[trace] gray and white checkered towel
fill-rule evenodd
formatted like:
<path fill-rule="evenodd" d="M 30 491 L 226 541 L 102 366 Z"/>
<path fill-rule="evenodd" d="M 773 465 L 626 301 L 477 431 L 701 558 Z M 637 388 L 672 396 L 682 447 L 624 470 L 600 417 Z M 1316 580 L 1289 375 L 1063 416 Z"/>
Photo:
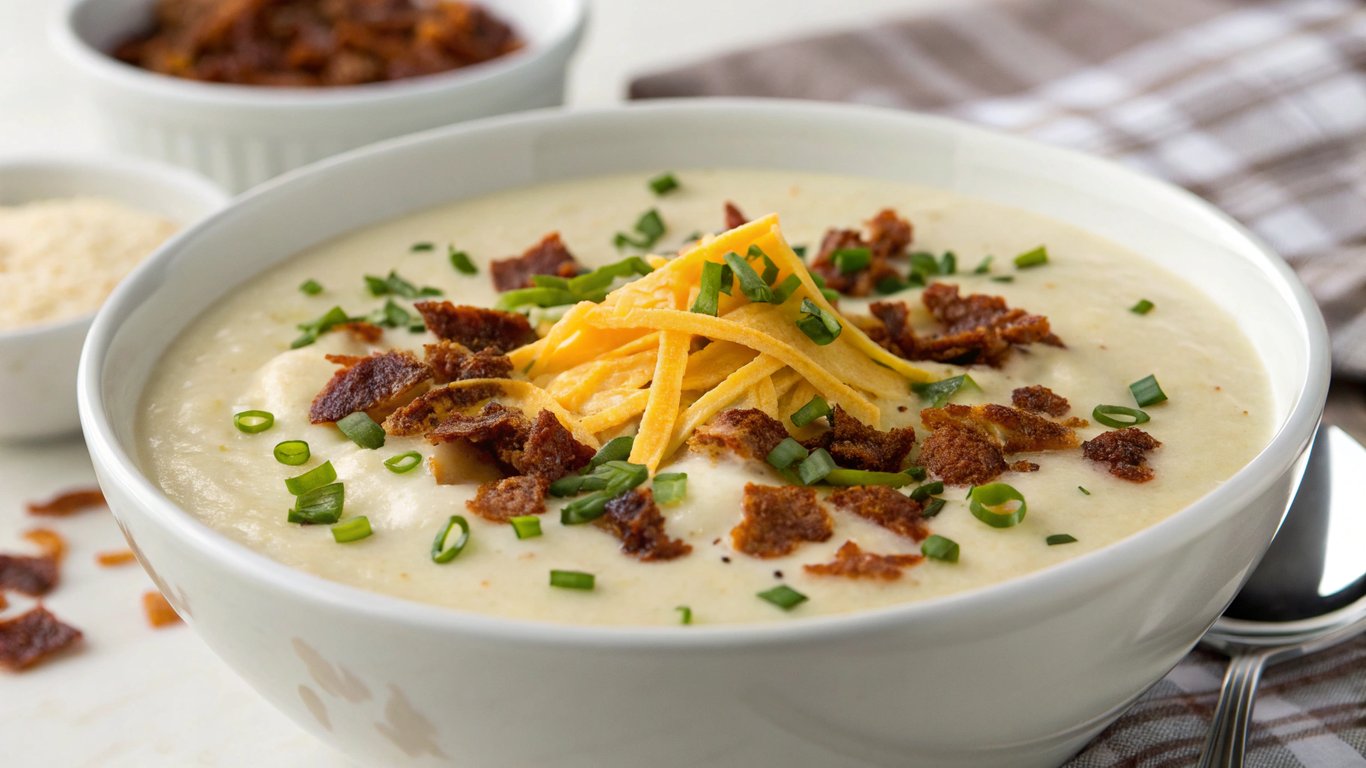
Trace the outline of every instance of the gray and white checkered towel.
<path fill-rule="evenodd" d="M 937 112 L 1118 159 L 1138 169 L 1185 186 L 1247 224 L 1292 263 L 1317 297 L 1332 329 L 1337 372 L 1366 379 L 1366 7 L 1357 0 L 1281 0 L 1261 3 L 1232 0 L 1017 0 L 1013 2 L 954 4 L 950 10 L 905 22 L 776 45 L 636 80 L 630 94 L 635 98 L 701 95 L 745 95 L 853 101 Z"/>
<path fill-rule="evenodd" d="M 1013 0 L 995 3 L 956 4 L 936 14 L 880 27 L 781 44 L 638 79 L 631 88 L 635 98 L 705 95 L 766 96 L 864 102 L 941 113 L 1110 157 L 1187 187 L 1250 226 L 1293 264 L 1318 298 L 1333 334 L 1337 374 L 1366 379 L 1366 5 L 1354 0 Z M 1366 637 L 1333 650 L 1268 671 L 1256 706 L 1248 763 L 1253 766 L 1366 766 Z M 1208 732 L 1225 662 L 1215 654 L 1197 649 L 1070 764 L 1073 768 L 1186 766 L 1194 763 Z"/>

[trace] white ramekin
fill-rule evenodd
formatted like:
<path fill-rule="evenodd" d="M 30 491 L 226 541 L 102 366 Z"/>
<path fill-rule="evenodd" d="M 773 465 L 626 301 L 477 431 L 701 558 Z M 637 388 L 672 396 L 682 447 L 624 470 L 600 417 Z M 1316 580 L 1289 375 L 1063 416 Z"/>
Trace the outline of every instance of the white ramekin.
<path fill-rule="evenodd" d="M 175 606 L 214 650 L 282 711 L 327 742 L 370 764 L 607 768 L 696 766 L 1054 766 L 1082 746 L 1185 655 L 1232 597 L 1270 540 L 1303 470 L 1303 458 L 1323 407 L 1329 375 L 1329 345 L 1321 315 L 1289 268 L 1244 230 L 1196 197 L 1108 162 L 927 116 L 812 103 L 693 100 L 595 112 L 516 115 L 392 141 L 328 161 L 256 190 L 159 253 L 153 266 L 122 287 L 97 319 L 83 357 L 80 390 L 83 425 L 99 478 L 124 532 Z M 537 182 L 689 167 L 758 167 L 888 178 L 945 188 L 1050 215 L 1125 244 L 1188 278 L 1237 319 L 1267 371 L 1273 393 L 1275 436 L 1251 462 L 1214 491 L 1169 518 L 1111 546 L 1000 585 L 935 600 L 850 615 L 753 626 L 626 628 L 556 625 L 443 610 L 337 584 L 282 565 L 217 533 L 163 495 L 140 466 L 139 401 L 157 360 L 199 309 L 298 251 L 350 230 L 450 201 Z"/>
<path fill-rule="evenodd" d="M 77 196 L 96 196 L 117 200 L 141 210 L 157 214 L 185 227 L 224 205 L 228 196 L 208 181 L 185 170 L 146 161 L 104 156 L 32 156 L 0 157 L 0 206 L 54 198 Z M 32 439 L 73 433 L 79 425 L 76 407 L 76 373 L 81 347 L 94 316 L 94 311 L 68 320 L 9 330 L 0 330 L 0 440 Z"/>
<path fill-rule="evenodd" d="M 107 53 L 113 46 L 150 23 L 154 0 L 69 0 L 51 29 L 55 45 L 82 74 L 109 139 L 119 149 L 194 168 L 235 193 L 295 167 L 379 140 L 470 119 L 562 104 L 567 64 L 582 35 L 587 16 L 586 0 L 481 0 L 486 7 L 514 25 L 527 43 L 523 49 L 492 61 L 446 73 L 376 84 L 330 88 L 274 88 L 196 82 L 145 71 L 114 59 Z"/>

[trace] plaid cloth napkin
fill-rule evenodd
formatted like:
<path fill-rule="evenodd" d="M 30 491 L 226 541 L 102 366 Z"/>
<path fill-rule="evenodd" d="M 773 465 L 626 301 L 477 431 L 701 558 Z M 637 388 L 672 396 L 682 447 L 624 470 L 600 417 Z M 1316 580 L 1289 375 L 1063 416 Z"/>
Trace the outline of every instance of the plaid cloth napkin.
<path fill-rule="evenodd" d="M 1117 159 L 1137 169 L 1185 186 L 1249 226 L 1295 266 L 1320 303 L 1333 333 L 1335 365 L 1339 373 L 1366 379 L 1366 8 L 1357 0 L 1281 0 L 1275 3 L 1232 0 L 1018 0 L 1014 2 L 957 4 L 938 14 L 870 29 L 781 44 L 639 79 L 631 87 L 632 98 L 738 95 L 850 101 L 936 112 Z"/>
<path fill-rule="evenodd" d="M 709 95 L 764 96 L 849 101 L 932 111 L 1121 160 L 1130 166 L 1185 186 L 1241 220 L 1293 263 L 1322 306 L 1332 332 L 1337 373 L 1366 379 L 1366 6 L 1354 0 L 1016 0 L 1010 2 L 955 4 L 937 14 L 868 29 L 775 45 L 641 78 L 630 89 L 633 98 Z M 1366 766 L 1366 637 L 1330 651 L 1268 670 L 1258 698 L 1248 761 L 1251 766 Z M 1195 762 L 1207 735 L 1225 663 L 1217 654 L 1197 649 L 1070 763 L 1074 768 L 1186 766 Z"/>

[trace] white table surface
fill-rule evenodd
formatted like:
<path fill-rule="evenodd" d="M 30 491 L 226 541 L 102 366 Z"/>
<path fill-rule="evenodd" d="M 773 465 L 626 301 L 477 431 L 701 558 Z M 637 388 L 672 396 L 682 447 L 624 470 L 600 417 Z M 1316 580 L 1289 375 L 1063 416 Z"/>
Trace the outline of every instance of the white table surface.
<path fill-rule="evenodd" d="M 60 586 L 46 602 L 51 611 L 86 632 L 85 648 L 44 667 L 17 676 L 0 672 L 0 766 L 22 768 L 33 766 L 166 766 L 341 767 L 353 764 L 299 729 L 254 694 L 183 625 L 154 631 L 145 624 L 139 600 L 152 584 L 136 565 L 115 569 L 97 568 L 93 559 L 96 552 L 124 547 L 121 537 L 108 513 L 96 511 L 65 519 L 30 518 L 23 512 L 23 502 L 46 498 L 63 489 L 94 483 L 84 446 L 75 438 L 43 445 L 0 446 L 0 551 L 25 551 L 18 532 L 41 524 L 58 530 L 70 543 Z M 947 0 L 593 0 L 591 28 L 570 73 L 569 101 L 572 106 L 611 104 L 622 99 L 630 77 L 728 50 L 807 33 L 871 23 L 879 18 L 904 15 Z M 45 26 L 61 0 L 0 0 L 0 155 L 46 152 L 102 151 L 93 114 L 81 100 L 75 81 L 46 43 Z M 29 604 L 13 596 L 9 616 Z"/>

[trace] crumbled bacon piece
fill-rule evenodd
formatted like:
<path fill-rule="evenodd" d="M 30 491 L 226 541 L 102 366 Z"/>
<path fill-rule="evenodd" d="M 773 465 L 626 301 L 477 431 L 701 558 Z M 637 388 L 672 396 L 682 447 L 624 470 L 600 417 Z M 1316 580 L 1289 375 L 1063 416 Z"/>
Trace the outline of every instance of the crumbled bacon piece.
<path fill-rule="evenodd" d="M 13 555 L 0 553 L 0 589 L 14 590 L 32 596 L 40 596 L 46 594 L 56 586 L 59 576 L 58 562 L 55 558 L 48 556 L 35 556 Z"/>
<path fill-rule="evenodd" d="M 695 430 L 688 443 L 692 449 L 709 451 L 728 450 L 743 458 L 762 462 L 775 447 L 789 435 L 783 424 L 759 409 L 729 409 L 718 414 L 709 422 Z"/>
<path fill-rule="evenodd" d="M 57 532 L 44 528 L 36 528 L 25 531 L 22 535 L 25 539 L 37 545 L 45 556 L 50 558 L 60 564 L 67 549 L 65 540 Z"/>
<path fill-rule="evenodd" d="M 933 430 L 924 442 L 919 460 L 927 469 L 930 474 L 952 485 L 981 485 L 992 481 L 1007 469 L 999 444 L 974 430 L 954 424 L 949 424 Z"/>
<path fill-rule="evenodd" d="M 880 281 L 886 278 L 900 278 L 899 273 L 888 261 L 904 255 L 913 237 L 913 227 L 909 221 L 900 217 L 892 209 L 883 209 L 865 223 L 868 235 L 866 239 L 857 230 L 832 228 L 824 234 L 817 256 L 811 263 L 811 271 L 823 278 L 830 289 L 852 296 L 868 296 Z M 852 272 L 842 272 L 834 260 L 834 255 L 838 250 L 866 248 L 870 254 L 869 264 Z"/>
<path fill-rule="evenodd" d="M 734 229 L 748 223 L 748 219 L 738 207 L 732 201 L 726 201 L 724 207 L 724 222 L 726 230 Z"/>
<path fill-rule="evenodd" d="M 836 553 L 835 560 L 829 563 L 804 565 L 804 569 L 810 573 L 821 575 L 841 576 L 851 578 L 870 578 L 891 581 L 901 578 L 904 569 L 915 565 L 924 560 L 923 556 L 914 554 L 904 554 L 882 555 L 863 551 L 855 541 L 847 540 Z"/>
<path fill-rule="evenodd" d="M 2 611 L 8 607 L 8 601 L 3 591 L 0 591 L 0 611 Z"/>
<path fill-rule="evenodd" d="M 118 567 L 136 562 L 135 554 L 130 550 L 124 549 L 97 553 L 96 558 L 97 564 L 102 567 Z"/>
<path fill-rule="evenodd" d="M 1060 417 L 1066 414 L 1070 408 L 1070 404 L 1067 399 L 1055 393 L 1046 386 L 1034 385 L 1014 389 L 1011 394 L 1012 398 L 1012 403 L 1016 408 L 1035 413 L 1042 413 L 1055 417 Z"/>
<path fill-rule="evenodd" d="M 583 268 L 562 242 L 558 232 L 551 232 L 543 237 L 537 244 L 528 248 L 521 256 L 491 261 L 490 271 L 495 289 L 501 292 L 533 286 L 532 276 L 547 275 L 568 278 L 581 273 Z"/>
<path fill-rule="evenodd" d="M 433 371 L 436 383 L 441 384 L 456 381 L 487 378 L 508 378 L 513 368 L 511 360 L 504 355 L 484 349 L 474 354 L 458 343 L 443 340 L 435 344 L 424 345 L 425 362 Z"/>
<path fill-rule="evenodd" d="M 475 498 L 467 501 L 466 506 L 471 512 L 489 521 L 502 523 L 513 517 L 542 514 L 546 511 L 545 500 L 548 484 L 544 479 L 531 476 L 515 476 L 479 485 Z"/>
<path fill-rule="evenodd" d="M 1147 462 L 1146 452 L 1160 447 L 1161 443 L 1143 430 L 1132 427 L 1105 432 L 1081 445 L 1083 454 L 1087 459 L 1107 466 L 1109 472 L 1119 478 L 1138 483 L 1146 482 L 1154 478 L 1154 472 Z"/>
<path fill-rule="evenodd" d="M 1000 443 L 1004 454 L 1071 449 L 1078 445 L 1078 438 L 1072 429 L 1039 416 L 1009 406 L 990 404 L 969 406 L 950 404 L 943 407 L 922 410 L 921 417 L 925 426 L 933 430 L 950 423 L 973 430 Z"/>
<path fill-rule="evenodd" d="M 333 330 L 350 333 L 357 341 L 374 344 L 383 337 L 384 329 L 373 323 L 366 321 L 352 321 L 335 326 Z"/>
<path fill-rule="evenodd" d="M 1025 473 L 1038 471 L 1041 467 L 1036 463 L 1025 460 L 1020 460 L 1014 462 L 1009 465 L 1011 470 L 1016 472 Z"/>
<path fill-rule="evenodd" d="M 524 443 L 523 449 L 515 464 L 522 473 L 540 477 L 550 482 L 587 465 L 595 453 L 594 449 L 578 441 L 550 410 L 542 410 L 531 427 Z"/>
<path fill-rule="evenodd" d="M 895 428 L 884 432 L 864 424 L 836 405 L 829 418 L 833 428 L 808 442 L 807 448 L 823 447 L 827 449 L 840 467 L 854 469 L 889 472 L 895 472 L 901 469 L 916 440 L 915 430 L 911 427 Z"/>
<path fill-rule="evenodd" d="M 162 594 L 156 591 L 148 591 L 143 593 L 142 600 L 144 613 L 150 626 L 154 628 L 160 628 L 182 622 L 180 617 Z"/>
<path fill-rule="evenodd" d="M 1023 310 L 1009 308 L 1002 297 L 979 294 L 960 297 L 958 286 L 945 283 L 932 283 L 922 292 L 922 302 L 945 329 L 940 336 L 919 337 L 909 323 L 909 309 L 904 302 L 874 302 L 868 309 L 884 327 L 871 334 L 884 347 L 906 359 L 925 360 L 966 365 L 980 363 L 999 368 L 1013 346 L 1038 342 L 1059 347 L 1065 346 L 1052 332 L 1047 317 L 1029 314 Z"/>
<path fill-rule="evenodd" d="M 679 539 L 672 539 L 665 530 L 666 521 L 655 502 L 651 490 L 636 489 L 617 497 L 606 503 L 604 514 L 596 521 L 596 525 L 613 533 L 622 543 L 622 551 L 644 561 L 656 561 L 669 560 L 689 554 L 692 550 L 691 545 Z"/>
<path fill-rule="evenodd" d="M 440 387 L 425 392 L 406 405 L 399 408 L 384 421 L 383 428 L 388 435 L 411 436 L 425 433 L 453 415 L 480 402 L 501 394 L 502 390 L 494 384 L 458 388 Z"/>
<path fill-rule="evenodd" d="M 521 411 L 495 402 L 487 403 L 480 413 L 473 415 L 455 413 L 438 424 L 427 436 L 428 441 L 434 445 L 458 440 L 488 451 L 504 464 L 515 469 L 521 462 L 523 451 L 531 430 L 531 425 Z"/>
<path fill-rule="evenodd" d="M 419 389 L 432 379 L 432 370 L 411 353 L 402 349 L 369 355 L 351 366 L 338 370 L 314 399 L 310 409 L 309 420 L 315 424 L 334 422 L 359 411 L 384 413 L 408 402 Z"/>
<path fill-rule="evenodd" d="M 101 489 L 95 488 L 88 488 L 64 492 L 45 502 L 31 502 L 26 505 L 29 514 L 40 516 L 66 516 L 90 508 L 107 505 Z"/>
<path fill-rule="evenodd" d="M 841 510 L 854 514 L 902 536 L 921 541 L 929 535 L 922 515 L 923 507 L 921 503 L 892 488 L 884 486 L 856 486 L 838 490 L 830 495 L 829 501 Z"/>
<path fill-rule="evenodd" d="M 537 336 L 525 316 L 515 313 L 464 305 L 457 306 L 448 301 L 424 301 L 415 303 L 415 307 L 422 316 L 426 325 L 438 338 L 456 342 L 473 351 L 492 350 L 497 353 L 505 353 L 536 340 Z"/>
<path fill-rule="evenodd" d="M 31 667 L 80 641 L 83 635 L 80 631 L 62 622 L 40 605 L 10 620 L 0 621 L 0 665 L 13 671 L 20 671 Z"/>
<path fill-rule="evenodd" d="M 790 554 L 803 541 L 819 542 L 828 540 L 833 534 L 833 524 L 829 515 L 819 503 L 814 488 L 790 486 L 767 486 L 748 483 L 744 491 L 743 503 L 744 519 L 731 532 L 732 544 L 736 550 L 759 558 L 771 558 Z"/>

